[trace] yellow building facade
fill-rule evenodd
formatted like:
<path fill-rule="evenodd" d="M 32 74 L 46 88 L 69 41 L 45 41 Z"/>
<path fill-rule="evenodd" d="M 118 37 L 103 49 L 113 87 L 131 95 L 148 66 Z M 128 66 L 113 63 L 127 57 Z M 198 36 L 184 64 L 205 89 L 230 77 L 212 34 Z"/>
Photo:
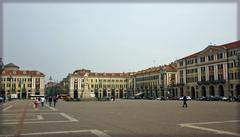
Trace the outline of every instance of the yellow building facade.
<path fill-rule="evenodd" d="M 11 98 L 26 99 L 32 97 L 30 96 L 35 96 L 37 95 L 42 96 L 40 95 L 44 96 L 44 79 L 45 75 L 42 73 L 38 71 L 26 70 L 19 70 L 19 67 L 13 64 L 14 63 L 10 63 L 6 65 L 5 64 L 1 77 L 1 95 L 5 97 L 6 98 Z"/>
<path fill-rule="evenodd" d="M 122 98 L 126 98 L 127 96 L 129 85 L 128 87 L 129 77 L 129 73 L 106 73 L 92 72 L 89 70 L 77 70 L 70 74 L 69 74 L 65 80 L 65 82 L 67 86 L 69 94 L 72 98 L 102 98 L 109 97 Z"/>

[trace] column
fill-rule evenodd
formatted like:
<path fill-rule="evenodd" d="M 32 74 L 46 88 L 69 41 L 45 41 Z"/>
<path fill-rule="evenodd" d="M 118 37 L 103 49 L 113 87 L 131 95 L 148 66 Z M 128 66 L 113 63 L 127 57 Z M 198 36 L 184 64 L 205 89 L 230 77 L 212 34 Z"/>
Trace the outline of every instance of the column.
<path fill-rule="evenodd" d="M 207 66 L 205 66 L 205 71 L 206 81 L 210 80 L 209 79 L 209 67 Z"/>
<path fill-rule="evenodd" d="M 218 80 L 218 71 L 217 64 L 215 64 L 214 67 L 214 80 Z"/>
<path fill-rule="evenodd" d="M 198 81 L 201 81 L 201 67 L 200 66 L 197 68 L 198 72 Z"/>
<path fill-rule="evenodd" d="M 224 63 L 223 66 L 223 77 L 227 82 L 228 80 L 228 70 L 227 63 Z"/>

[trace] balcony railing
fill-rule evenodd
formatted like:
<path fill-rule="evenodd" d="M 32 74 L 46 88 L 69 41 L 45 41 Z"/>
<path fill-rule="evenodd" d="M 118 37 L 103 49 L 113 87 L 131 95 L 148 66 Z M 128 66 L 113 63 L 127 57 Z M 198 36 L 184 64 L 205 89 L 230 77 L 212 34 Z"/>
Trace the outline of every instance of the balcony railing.
<path fill-rule="evenodd" d="M 180 86 L 185 86 L 185 83 L 178 83 L 175 85 L 179 87 Z"/>
<path fill-rule="evenodd" d="M 216 84 L 225 84 L 226 82 L 226 80 L 215 80 L 213 81 L 198 81 L 197 84 L 199 85 L 203 85 Z"/>

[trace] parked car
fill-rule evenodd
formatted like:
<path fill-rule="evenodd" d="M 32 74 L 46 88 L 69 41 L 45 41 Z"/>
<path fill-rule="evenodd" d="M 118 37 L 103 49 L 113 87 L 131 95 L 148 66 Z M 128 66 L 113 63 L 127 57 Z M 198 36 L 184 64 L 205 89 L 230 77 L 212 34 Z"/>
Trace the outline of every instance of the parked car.
<path fill-rule="evenodd" d="M 165 97 L 159 97 L 157 98 L 155 99 L 157 100 L 166 100 Z"/>
<path fill-rule="evenodd" d="M 168 97 L 168 100 L 177 100 L 179 98 L 175 97 Z"/>
<path fill-rule="evenodd" d="M 2 97 L 0 97 L 0 103 L 4 102 L 4 98 Z"/>
<path fill-rule="evenodd" d="M 229 101 L 231 99 L 229 97 L 221 96 L 221 100 L 224 101 Z"/>
<path fill-rule="evenodd" d="M 135 97 L 134 96 L 130 96 L 126 99 L 135 99 Z"/>
<path fill-rule="evenodd" d="M 142 97 L 140 96 L 134 96 L 134 99 L 142 99 Z"/>
<path fill-rule="evenodd" d="M 186 96 L 187 98 L 187 100 L 191 100 L 191 97 L 190 96 Z M 179 98 L 179 100 L 183 100 L 183 96 Z"/>
<path fill-rule="evenodd" d="M 206 101 L 207 99 L 208 98 L 203 96 L 196 99 L 198 101 Z"/>
<path fill-rule="evenodd" d="M 207 99 L 207 101 L 220 101 L 221 99 L 221 97 L 219 96 L 208 96 Z"/>
<path fill-rule="evenodd" d="M 240 96 L 236 97 L 233 97 L 233 101 L 235 101 L 240 102 Z"/>
<path fill-rule="evenodd" d="M 156 98 L 152 97 L 148 97 L 144 99 L 150 100 L 154 100 Z"/>

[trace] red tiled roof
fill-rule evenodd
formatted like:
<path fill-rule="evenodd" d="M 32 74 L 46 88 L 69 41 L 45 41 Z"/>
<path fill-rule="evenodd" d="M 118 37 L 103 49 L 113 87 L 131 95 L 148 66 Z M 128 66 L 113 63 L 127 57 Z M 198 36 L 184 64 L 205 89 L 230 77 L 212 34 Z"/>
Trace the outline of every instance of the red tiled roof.
<path fill-rule="evenodd" d="M 162 68 L 165 70 L 168 71 L 177 71 L 177 66 L 175 65 L 169 64 L 171 65 L 168 65 Z"/>
<path fill-rule="evenodd" d="M 90 72 L 92 73 L 88 73 L 88 77 L 89 76 L 95 77 L 93 76 L 100 77 L 128 77 L 129 75 L 129 73 L 102 73 Z"/>
<path fill-rule="evenodd" d="M 46 76 L 41 72 L 37 71 L 23 70 L 10 70 L 4 69 L 2 73 L 3 76 L 9 76 L 7 75 L 18 76 L 44 76 L 42 77 Z"/>
<path fill-rule="evenodd" d="M 106 73 L 92 72 L 88 73 L 90 72 L 82 72 L 78 73 L 73 73 L 72 76 L 77 76 L 84 77 L 85 74 L 88 74 L 88 76 L 95 77 L 127 77 L 131 74 L 127 73 Z"/>
<path fill-rule="evenodd" d="M 229 43 L 222 45 L 221 45 L 217 47 L 221 47 L 225 49 L 239 48 L 240 46 L 240 41 L 234 41 L 236 42 Z"/>
<path fill-rule="evenodd" d="M 216 46 L 212 46 L 218 48 L 230 49 L 235 48 L 239 48 L 240 46 L 240 41 L 237 41 L 233 42 L 222 45 Z M 190 55 L 180 59 L 180 60 L 188 58 L 192 58 L 195 57 L 203 51 L 202 49 L 202 51 L 195 53 L 194 53 Z"/>
<path fill-rule="evenodd" d="M 134 75 L 138 75 L 147 73 L 151 73 L 160 72 L 161 67 L 159 65 L 158 67 L 146 68 L 148 69 L 141 70 L 135 73 Z"/>

